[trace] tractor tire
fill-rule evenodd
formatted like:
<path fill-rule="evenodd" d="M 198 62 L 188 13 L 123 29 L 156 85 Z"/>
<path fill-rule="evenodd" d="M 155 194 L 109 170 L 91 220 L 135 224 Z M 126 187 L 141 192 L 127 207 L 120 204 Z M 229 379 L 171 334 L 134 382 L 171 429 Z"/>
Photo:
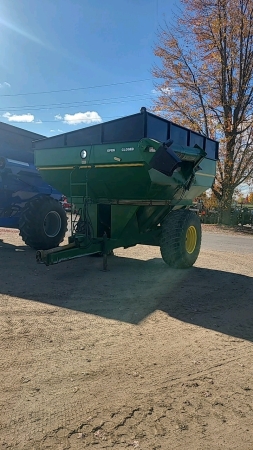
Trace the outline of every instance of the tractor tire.
<path fill-rule="evenodd" d="M 183 269 L 191 267 L 197 259 L 200 251 L 202 233 L 201 232 L 201 223 L 199 217 L 191 211 L 187 210 L 176 210 L 178 211 L 173 211 L 167 215 L 162 224 L 160 247 L 162 257 L 165 263 L 171 267 Z"/>
<path fill-rule="evenodd" d="M 32 248 L 38 250 L 47 250 L 58 246 L 64 239 L 67 229 L 67 216 L 60 202 L 47 195 L 40 195 L 27 202 L 21 214 L 19 225 L 20 235 L 25 243 Z"/>

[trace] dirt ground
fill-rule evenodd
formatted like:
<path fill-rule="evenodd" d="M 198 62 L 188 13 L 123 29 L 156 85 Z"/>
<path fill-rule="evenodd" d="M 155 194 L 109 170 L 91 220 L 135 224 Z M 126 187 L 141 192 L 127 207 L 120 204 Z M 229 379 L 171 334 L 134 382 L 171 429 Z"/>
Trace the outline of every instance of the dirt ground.
<path fill-rule="evenodd" d="M 35 252 L 23 245 L 16 231 L 1 230 L 0 261 L 0 448 L 23 450 L 77 450 L 86 448 L 107 449 L 184 449 L 188 450 L 227 449 L 251 450 L 253 447 L 253 237 L 247 237 L 252 248 L 252 252 L 246 255 L 221 251 L 202 250 L 195 267 L 185 271 L 169 269 L 163 262 L 157 248 L 138 246 L 132 249 L 116 251 L 109 261 L 110 272 L 101 272 L 101 259 L 88 257 L 50 267 L 35 264 Z"/>

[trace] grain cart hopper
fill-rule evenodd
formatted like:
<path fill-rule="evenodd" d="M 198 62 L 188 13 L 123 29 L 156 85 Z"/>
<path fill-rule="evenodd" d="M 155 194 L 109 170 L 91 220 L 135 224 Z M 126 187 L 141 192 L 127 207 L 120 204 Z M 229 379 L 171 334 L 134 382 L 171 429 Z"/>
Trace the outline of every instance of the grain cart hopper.
<path fill-rule="evenodd" d="M 177 268 L 186 268 L 192 266 L 198 257 L 201 243 L 201 224 L 197 215 L 188 209 L 193 199 L 212 186 L 216 171 L 216 161 L 218 157 L 218 143 L 201 135 L 147 112 L 143 107 L 140 113 L 40 141 L 35 144 L 35 163 L 45 181 L 56 186 L 60 191 L 64 192 L 79 210 L 79 215 L 72 220 L 72 232 L 68 245 L 45 251 L 41 250 L 37 252 L 37 261 L 48 265 L 86 255 L 102 252 L 104 256 L 104 268 L 106 268 L 106 255 L 112 250 L 119 247 L 125 248 L 139 244 L 143 244 L 160 246 L 163 259 L 170 266 Z"/>

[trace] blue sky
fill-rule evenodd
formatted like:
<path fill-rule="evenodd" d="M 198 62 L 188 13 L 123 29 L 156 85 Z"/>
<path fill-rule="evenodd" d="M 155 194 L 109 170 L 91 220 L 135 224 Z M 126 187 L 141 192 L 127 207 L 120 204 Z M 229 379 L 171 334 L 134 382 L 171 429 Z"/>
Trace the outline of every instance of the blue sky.
<path fill-rule="evenodd" d="M 164 17 L 169 19 L 179 0 L 83 0 L 0 0 L 0 38 L 1 42 L 0 71 L 0 121 L 15 125 L 48 136 L 76 129 L 103 121 L 138 112 L 142 106 L 150 107 L 154 96 L 151 70 L 155 60 L 153 49 L 156 42 L 158 25 L 164 23 Z M 49 91 L 61 92 L 42 93 Z"/>

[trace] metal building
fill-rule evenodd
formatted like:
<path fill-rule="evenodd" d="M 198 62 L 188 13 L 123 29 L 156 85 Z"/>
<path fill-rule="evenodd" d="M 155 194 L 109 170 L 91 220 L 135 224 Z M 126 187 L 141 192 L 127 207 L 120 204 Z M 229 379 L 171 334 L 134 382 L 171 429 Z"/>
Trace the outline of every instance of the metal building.
<path fill-rule="evenodd" d="M 0 121 L 0 156 L 3 156 L 7 158 L 22 161 L 29 163 L 34 163 L 34 151 L 32 141 L 39 140 L 46 137 L 41 135 L 25 130 L 21 128 L 4 123 Z"/>

